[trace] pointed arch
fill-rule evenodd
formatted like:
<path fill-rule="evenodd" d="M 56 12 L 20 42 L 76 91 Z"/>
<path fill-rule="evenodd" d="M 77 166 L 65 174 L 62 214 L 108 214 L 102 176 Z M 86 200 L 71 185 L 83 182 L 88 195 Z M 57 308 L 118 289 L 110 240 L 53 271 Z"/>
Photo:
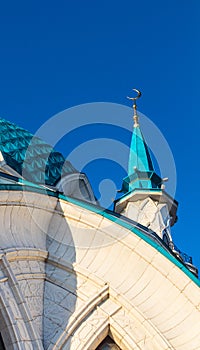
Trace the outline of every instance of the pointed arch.
<path fill-rule="evenodd" d="M 110 336 L 107 336 L 96 349 L 97 350 L 104 350 L 108 349 L 108 346 L 110 350 L 121 350 L 117 344 L 115 342 Z"/>
<path fill-rule="evenodd" d="M 42 343 L 38 336 L 37 332 L 35 331 L 32 319 L 29 310 L 21 292 L 18 282 L 13 272 L 9 262 L 5 254 L 0 255 L 0 271 L 4 272 L 4 277 L 0 281 L 0 330 L 6 349 L 9 348 L 10 350 L 14 349 L 18 349 L 20 350 L 24 348 L 24 340 L 26 340 L 27 346 L 33 346 L 35 350 L 38 349 L 38 350 L 43 348 Z"/>

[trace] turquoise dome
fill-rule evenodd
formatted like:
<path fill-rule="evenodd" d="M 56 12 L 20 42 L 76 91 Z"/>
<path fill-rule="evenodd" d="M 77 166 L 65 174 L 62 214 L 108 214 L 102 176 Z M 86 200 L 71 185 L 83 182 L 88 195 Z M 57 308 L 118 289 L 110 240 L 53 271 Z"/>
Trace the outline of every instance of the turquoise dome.
<path fill-rule="evenodd" d="M 54 150 L 51 146 L 47 144 L 39 138 L 22 128 L 17 126 L 14 124 L 0 118 L 0 150 L 7 165 L 13 169 L 27 180 L 35 183 L 55 186 L 60 179 L 62 174 L 63 175 L 76 172 L 78 171 L 72 166 L 70 162 L 66 161 L 62 154 Z"/>

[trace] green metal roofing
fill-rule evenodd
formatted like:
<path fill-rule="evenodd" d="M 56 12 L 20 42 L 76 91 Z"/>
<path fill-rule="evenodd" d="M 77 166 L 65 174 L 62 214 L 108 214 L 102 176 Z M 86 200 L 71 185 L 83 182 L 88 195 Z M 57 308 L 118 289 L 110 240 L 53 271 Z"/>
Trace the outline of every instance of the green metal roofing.
<path fill-rule="evenodd" d="M 26 179 L 32 182 L 54 186 L 60 179 L 62 174 L 77 172 L 70 162 L 66 161 L 62 154 L 54 150 L 51 146 L 47 144 L 39 138 L 34 136 L 29 132 L 22 128 L 17 126 L 14 124 L 0 118 L 0 149 L 5 161 L 9 166 Z"/>
<path fill-rule="evenodd" d="M 136 167 L 139 171 L 150 172 L 150 171 L 154 171 L 153 162 L 152 162 L 150 154 L 149 149 L 145 141 L 140 128 L 139 126 L 135 127 L 134 128 L 131 142 L 129 158 L 128 175 L 130 176 L 135 172 L 134 168 Z"/>
<path fill-rule="evenodd" d="M 138 123 L 135 127 L 134 125 L 130 149 L 128 169 L 128 176 L 123 179 L 123 183 L 121 191 L 126 193 L 132 191 L 136 189 L 157 189 L 161 188 L 162 179 L 156 174 L 154 168 L 149 149 L 146 143 Z"/>

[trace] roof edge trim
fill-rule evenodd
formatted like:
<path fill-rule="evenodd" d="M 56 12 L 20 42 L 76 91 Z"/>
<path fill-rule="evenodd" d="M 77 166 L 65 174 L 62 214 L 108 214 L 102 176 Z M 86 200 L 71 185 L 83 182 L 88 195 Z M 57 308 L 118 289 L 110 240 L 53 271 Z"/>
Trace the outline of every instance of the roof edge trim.
<path fill-rule="evenodd" d="M 116 216 L 101 207 L 96 206 L 87 202 L 77 199 L 69 197 L 52 190 L 52 191 L 43 187 L 37 186 L 32 186 L 24 184 L 24 186 L 17 184 L 0 184 L 0 190 L 4 190 L 25 191 L 38 193 L 44 195 L 48 195 L 76 205 L 85 209 L 96 213 L 125 228 L 129 230 L 135 234 L 140 238 L 150 245 L 169 260 L 180 269 L 200 288 L 200 280 L 191 272 L 186 268 L 184 264 L 179 261 L 172 255 L 160 245 L 151 238 L 146 235 L 140 230 L 131 224 Z"/>

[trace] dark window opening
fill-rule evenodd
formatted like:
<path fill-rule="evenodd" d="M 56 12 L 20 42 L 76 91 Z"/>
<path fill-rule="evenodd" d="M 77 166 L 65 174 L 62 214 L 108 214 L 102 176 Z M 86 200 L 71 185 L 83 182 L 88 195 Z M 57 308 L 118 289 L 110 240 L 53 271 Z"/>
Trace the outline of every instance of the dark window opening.
<path fill-rule="evenodd" d="M 0 350 L 7 350 L 5 348 L 1 334 L 0 332 Z"/>
<path fill-rule="evenodd" d="M 97 350 L 121 350 L 117 344 L 115 343 L 113 339 L 111 339 L 108 335 L 103 341 L 96 349 Z"/>

